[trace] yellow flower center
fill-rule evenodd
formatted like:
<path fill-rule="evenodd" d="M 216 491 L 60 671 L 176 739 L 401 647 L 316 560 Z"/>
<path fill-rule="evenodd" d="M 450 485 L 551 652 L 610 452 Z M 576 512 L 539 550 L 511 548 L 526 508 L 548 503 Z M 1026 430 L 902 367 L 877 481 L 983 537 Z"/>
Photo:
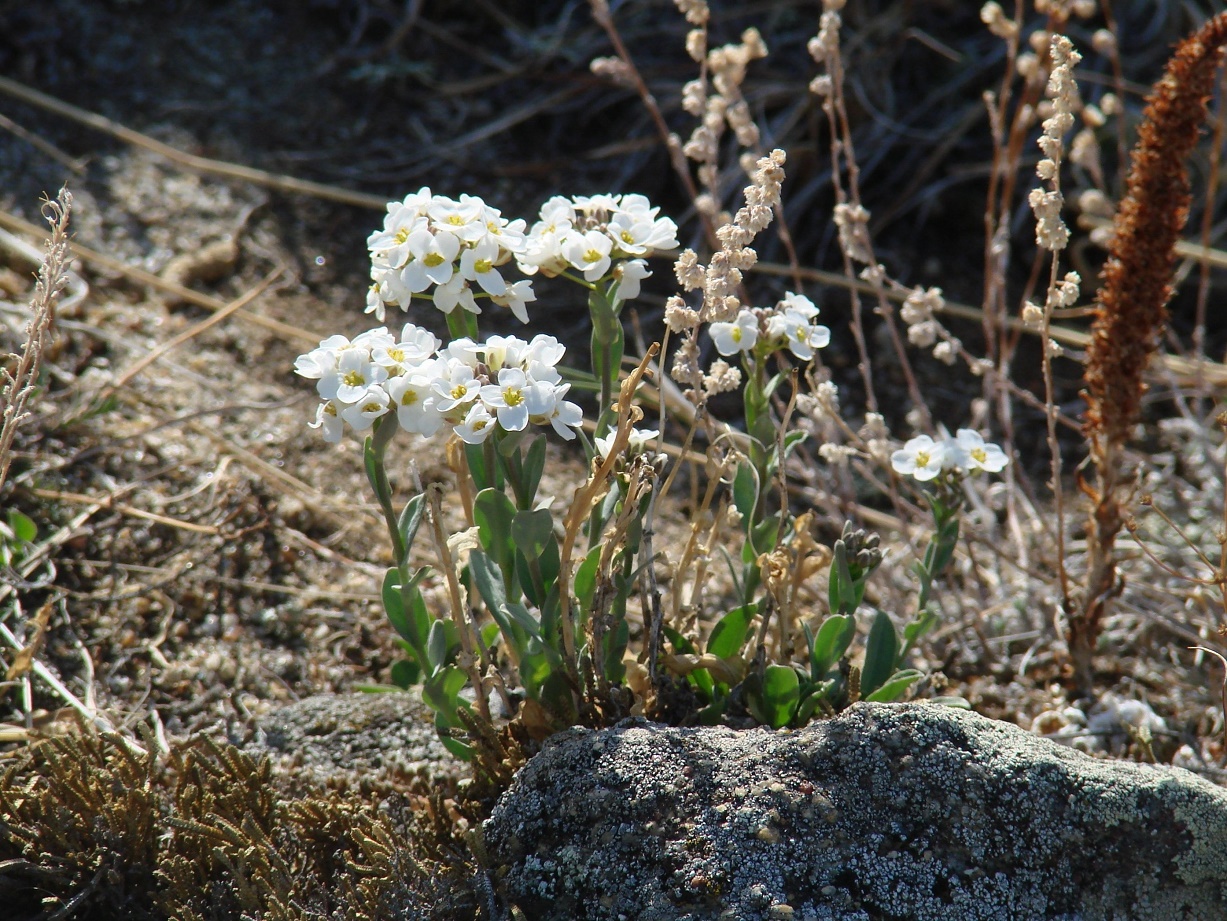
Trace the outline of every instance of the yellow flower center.
<path fill-rule="evenodd" d="M 400 401 L 402 406 L 413 406 L 419 399 L 419 395 L 416 391 L 409 389 L 404 392 Z"/>
<path fill-rule="evenodd" d="M 731 337 L 735 343 L 741 343 L 743 336 L 742 328 L 735 326 L 731 332 Z"/>
<path fill-rule="evenodd" d="M 987 452 L 982 448 L 977 447 L 971 450 L 970 455 L 977 463 L 984 463 L 987 458 Z"/>
<path fill-rule="evenodd" d="M 393 348 L 388 350 L 389 357 L 396 362 L 403 362 L 405 358 L 405 354 L 404 351 L 398 348 Z"/>
<path fill-rule="evenodd" d="M 585 262 L 592 263 L 598 262 L 603 258 L 603 254 L 599 251 L 593 248 L 586 251 L 583 257 Z"/>
<path fill-rule="evenodd" d="M 923 451 L 918 451 L 916 455 L 916 463 L 918 467 L 927 467 L 930 462 L 930 453 Z"/>
<path fill-rule="evenodd" d="M 451 395 L 454 399 L 459 399 L 463 397 L 467 394 L 467 387 L 462 384 L 452 388 Z"/>
<path fill-rule="evenodd" d="M 436 252 L 430 252 L 422 260 L 426 266 L 432 268 L 442 264 L 445 260 L 443 256 Z"/>
<path fill-rule="evenodd" d="M 402 228 L 396 233 L 395 238 L 398 244 L 402 244 L 406 242 L 410 232 L 408 228 Z"/>
<path fill-rule="evenodd" d="M 483 274 L 492 270 L 493 264 L 491 260 L 487 259 L 479 259 L 474 261 L 474 272 Z"/>
<path fill-rule="evenodd" d="M 458 214 L 451 214 L 446 219 L 446 223 L 447 223 L 453 226 L 463 226 L 466 222 L 462 216 Z"/>
<path fill-rule="evenodd" d="M 522 391 L 518 388 L 509 388 L 503 392 L 504 400 L 507 406 L 512 407 L 519 405 L 525 400 Z"/>
<path fill-rule="evenodd" d="M 349 386 L 360 386 L 364 384 L 365 380 L 363 376 L 360 372 L 351 370 L 346 373 L 342 379 L 345 384 Z"/>
<path fill-rule="evenodd" d="M 382 405 L 376 402 L 369 402 L 363 405 L 362 410 L 365 413 L 373 413 L 378 412 L 383 409 Z"/>
<path fill-rule="evenodd" d="M 635 242 L 633 237 L 629 230 L 623 230 L 620 235 L 621 240 L 625 243 L 629 244 L 633 244 Z"/>

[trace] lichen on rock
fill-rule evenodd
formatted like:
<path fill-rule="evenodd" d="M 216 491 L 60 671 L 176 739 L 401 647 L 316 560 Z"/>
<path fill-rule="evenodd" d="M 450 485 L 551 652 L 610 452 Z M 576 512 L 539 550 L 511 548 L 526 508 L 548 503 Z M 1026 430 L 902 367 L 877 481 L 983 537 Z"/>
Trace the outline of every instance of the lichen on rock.
<path fill-rule="evenodd" d="M 1089 921 L 1104 919 L 1212 921 L 1227 917 L 1227 792 L 1179 769 L 1096 760 L 1037 738 L 1016 727 L 939 705 L 859 705 L 834 719 L 794 732 L 675 729 L 632 720 L 606 731 L 573 730 L 556 738 L 524 769 L 483 827 L 485 847 L 506 900 L 538 919 L 800 919 L 852 921 L 902 917 L 919 921 Z"/>

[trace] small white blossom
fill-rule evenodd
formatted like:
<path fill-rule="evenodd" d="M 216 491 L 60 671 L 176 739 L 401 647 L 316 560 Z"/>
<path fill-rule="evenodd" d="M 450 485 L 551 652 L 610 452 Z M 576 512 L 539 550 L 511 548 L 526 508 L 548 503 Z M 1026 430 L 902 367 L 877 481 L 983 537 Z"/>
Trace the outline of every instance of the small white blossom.
<path fill-rule="evenodd" d="M 970 429 L 959 429 L 956 438 L 946 440 L 947 449 L 950 457 L 949 464 L 960 467 L 968 471 L 981 470 L 988 472 L 1000 472 L 1009 463 L 1009 459 L 998 445 L 985 442 L 979 433 Z"/>
<path fill-rule="evenodd" d="M 942 472 L 946 456 L 946 449 L 944 445 L 936 442 L 928 435 L 919 435 L 909 440 L 902 449 L 894 451 L 891 455 L 891 465 L 896 472 L 902 475 L 909 475 L 922 482 L 932 480 Z"/>
<path fill-rule="evenodd" d="M 758 319 L 752 311 L 743 308 L 733 322 L 714 322 L 709 324 L 708 331 L 717 349 L 722 355 L 729 356 L 750 351 L 755 347 L 758 339 Z"/>

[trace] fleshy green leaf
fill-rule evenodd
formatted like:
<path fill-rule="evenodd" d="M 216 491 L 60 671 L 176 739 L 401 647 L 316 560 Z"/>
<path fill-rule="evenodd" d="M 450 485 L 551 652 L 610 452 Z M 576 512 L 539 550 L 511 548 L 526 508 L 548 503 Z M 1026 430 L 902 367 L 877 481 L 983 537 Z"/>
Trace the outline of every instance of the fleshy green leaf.
<path fill-rule="evenodd" d="M 419 682 L 422 674 L 416 663 L 406 659 L 401 659 L 392 664 L 390 675 L 392 683 L 403 689 L 408 689 Z"/>
<path fill-rule="evenodd" d="M 511 536 L 516 547 L 530 560 L 535 560 L 542 556 L 553 534 L 553 520 L 548 508 L 532 511 L 519 511 L 514 513 L 511 523 Z"/>
<path fill-rule="evenodd" d="M 514 505 L 508 497 L 500 491 L 492 488 L 480 490 L 474 500 L 474 518 L 479 530 L 479 539 L 482 546 L 500 566 L 511 563 L 511 549 L 514 544 L 512 537 L 512 523 L 516 513 Z"/>
<path fill-rule="evenodd" d="M 899 641 L 892 621 L 887 613 L 879 610 L 876 614 L 866 642 L 866 654 L 861 673 L 861 697 L 865 699 L 884 684 L 895 671 L 899 647 Z"/>
<path fill-rule="evenodd" d="M 436 672 L 444 666 L 447 660 L 448 640 L 444 621 L 437 620 L 431 625 L 427 642 L 427 653 L 430 664 Z"/>
<path fill-rule="evenodd" d="M 425 493 L 414 496 L 406 503 L 399 517 L 398 526 L 404 544 L 406 555 L 410 551 L 422 520 L 425 503 Z"/>
<path fill-rule="evenodd" d="M 36 540 L 38 531 L 37 527 L 33 520 L 21 512 L 15 509 L 10 509 L 8 513 L 8 522 L 14 537 L 20 543 L 31 543 Z"/>
<path fill-rule="evenodd" d="M 581 617 L 591 611 L 596 584 L 596 575 L 602 548 L 599 544 L 591 549 L 575 572 L 573 583 L 576 596 L 579 602 Z"/>
<path fill-rule="evenodd" d="M 752 620 L 757 612 L 757 603 L 751 603 L 734 609 L 725 614 L 716 625 L 707 644 L 707 652 L 720 658 L 732 658 L 739 653 L 747 638 Z"/>
<path fill-rule="evenodd" d="M 910 686 L 923 677 L 922 673 L 913 669 L 907 669 L 896 672 L 874 692 L 863 698 L 866 702 L 892 702 L 900 698 Z"/>
<path fill-rule="evenodd" d="M 799 700 L 799 679 L 797 673 L 790 666 L 778 665 L 770 665 L 765 668 L 761 689 L 758 693 L 751 695 L 752 709 L 756 711 L 755 716 L 763 723 L 777 729 L 787 725 L 795 713 Z"/>
<path fill-rule="evenodd" d="M 543 472 L 546 456 L 546 438 L 538 437 L 531 442 L 524 458 L 521 475 L 525 490 L 529 496 L 535 497 L 537 493 Z"/>
<path fill-rule="evenodd" d="M 855 636 L 856 630 L 856 620 L 850 616 L 832 615 L 824 620 L 811 644 L 811 675 L 816 680 L 823 678 L 836 664 L 845 653 Z"/>
<path fill-rule="evenodd" d="M 747 528 L 753 523 L 753 515 L 758 502 L 759 490 L 758 476 L 752 465 L 743 462 L 739 464 L 733 482 L 733 498 L 735 507 L 742 517 L 743 522 Z"/>

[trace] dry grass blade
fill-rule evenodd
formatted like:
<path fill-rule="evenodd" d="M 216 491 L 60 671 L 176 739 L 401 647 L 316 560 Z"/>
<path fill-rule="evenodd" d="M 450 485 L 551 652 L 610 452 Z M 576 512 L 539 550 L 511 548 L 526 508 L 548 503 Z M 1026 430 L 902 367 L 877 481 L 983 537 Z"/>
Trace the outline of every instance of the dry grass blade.
<path fill-rule="evenodd" d="M 11 461 L 13 443 L 19 427 L 28 417 L 27 406 L 35 391 L 45 345 L 54 323 L 56 301 L 67 282 L 67 265 L 69 257 L 67 228 L 72 208 L 72 195 L 64 187 L 54 202 L 45 202 L 44 213 L 51 227 L 51 235 L 46 244 L 46 253 L 39 270 L 35 294 L 31 304 L 31 318 L 27 326 L 25 343 L 21 354 L 10 356 L 15 363 L 12 369 L 0 369 L 0 486 L 5 482 Z"/>
<path fill-rule="evenodd" d="M 172 296 L 180 300 L 215 312 L 223 310 L 227 307 L 226 303 L 217 298 L 166 280 L 154 274 L 77 243 L 71 243 L 70 250 L 72 255 L 106 270 L 116 272 L 136 282 Z M 315 333 L 256 314 L 244 309 L 238 309 L 235 317 L 248 323 L 262 327 L 287 338 L 315 345 L 322 337 Z M 27 236 L 36 236 L 42 233 L 38 228 L 7 212 L 0 211 L 0 226 Z"/>
<path fill-rule="evenodd" d="M 0 92 L 107 134 L 127 143 L 147 150 L 192 171 L 250 183 L 280 191 L 308 195 L 345 204 L 383 211 L 387 198 L 353 191 L 185 153 L 95 113 L 79 108 L 5 77 L 0 77 Z"/>

